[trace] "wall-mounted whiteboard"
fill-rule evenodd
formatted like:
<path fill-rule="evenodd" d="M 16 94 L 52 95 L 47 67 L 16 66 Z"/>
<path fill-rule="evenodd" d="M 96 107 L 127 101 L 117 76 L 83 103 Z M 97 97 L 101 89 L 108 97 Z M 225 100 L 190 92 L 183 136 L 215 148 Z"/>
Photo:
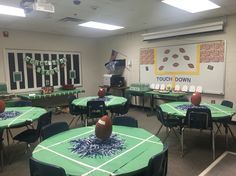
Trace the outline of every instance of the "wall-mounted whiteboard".
<path fill-rule="evenodd" d="M 190 44 L 171 46 L 151 48 L 145 48 L 140 50 L 140 83 L 148 83 L 150 84 L 155 83 L 170 85 L 179 85 L 181 86 L 186 85 L 190 87 L 191 85 L 198 86 L 203 86 L 203 93 L 224 94 L 225 65 L 225 48 L 226 46 L 225 41 L 211 41 L 209 42 Z"/>

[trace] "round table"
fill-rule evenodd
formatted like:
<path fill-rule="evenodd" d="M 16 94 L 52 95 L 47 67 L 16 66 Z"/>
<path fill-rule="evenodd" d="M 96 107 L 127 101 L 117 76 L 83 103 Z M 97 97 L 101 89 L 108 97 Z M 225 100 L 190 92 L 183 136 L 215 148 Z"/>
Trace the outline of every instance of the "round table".
<path fill-rule="evenodd" d="M 105 96 L 104 98 L 105 106 L 108 108 L 112 106 L 125 105 L 125 104 L 127 101 L 127 99 L 123 97 L 115 96 L 109 95 L 111 96 Z M 76 99 L 71 103 L 75 105 L 77 106 L 86 107 L 87 107 L 87 102 L 94 99 L 99 99 L 98 96 L 90 96 L 86 97 L 83 97 Z M 100 99 L 103 100 L 103 98 Z"/>
<path fill-rule="evenodd" d="M 38 107 L 30 107 L 26 106 L 28 107 L 9 107 L 5 109 L 5 112 L 10 112 L 8 111 L 16 112 L 20 112 L 18 113 L 20 114 L 15 117 L 6 119 L 1 119 L 0 117 L 0 129 L 3 129 L 16 126 L 23 124 L 27 121 L 31 121 L 31 122 L 36 120 L 43 114 L 47 112 L 45 109 Z"/>
<path fill-rule="evenodd" d="M 135 128 L 120 126 L 113 126 L 113 133 L 111 134 L 116 134 L 118 138 L 124 141 L 125 148 L 117 153 L 111 156 L 87 157 L 82 157 L 78 154 L 71 151 L 72 145 L 70 141 L 74 139 L 80 139 L 84 140 L 94 133 L 94 126 L 78 128 L 67 131 L 56 135 L 49 138 L 42 142 L 37 146 L 33 152 L 32 157 L 40 161 L 48 163 L 59 166 L 65 169 L 66 174 L 72 176 L 81 175 L 83 174 L 84 176 L 89 175 L 97 176 L 108 175 L 127 174 L 131 175 L 142 170 L 148 166 L 149 159 L 153 156 L 163 151 L 163 143 L 156 136 L 141 128 Z"/>
<path fill-rule="evenodd" d="M 201 103 L 200 105 L 205 106 L 211 110 L 212 118 L 215 121 L 219 121 L 226 118 L 233 116 L 235 114 L 235 110 L 232 108 L 231 108 L 218 104 Z M 187 106 L 192 104 L 189 102 L 172 102 L 170 103 L 161 104 L 160 106 L 163 112 L 168 114 L 171 115 L 177 116 L 181 118 L 185 118 L 186 115 L 187 109 L 181 109 L 177 107 L 180 107 L 181 105 L 185 105 Z"/>

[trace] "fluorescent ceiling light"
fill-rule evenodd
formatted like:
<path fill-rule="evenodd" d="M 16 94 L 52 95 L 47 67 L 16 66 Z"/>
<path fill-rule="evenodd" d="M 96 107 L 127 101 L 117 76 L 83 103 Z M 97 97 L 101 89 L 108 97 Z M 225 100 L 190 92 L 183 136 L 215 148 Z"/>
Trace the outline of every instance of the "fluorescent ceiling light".
<path fill-rule="evenodd" d="M 9 6 L 1 5 L 0 6 L 0 14 L 9 15 L 14 16 L 25 17 L 25 14 L 23 9 Z"/>
<path fill-rule="evenodd" d="M 84 23 L 78 25 L 80 26 L 93 28 L 107 30 L 115 30 L 124 28 L 124 27 L 112 25 L 107 24 L 103 23 L 102 23 L 91 21 Z"/>
<path fill-rule="evenodd" d="M 199 12 L 214 9 L 219 8 L 221 7 L 212 2 L 208 0 L 163 0 L 162 2 L 166 3 L 167 4 L 175 7 L 192 13 L 196 13 Z"/>

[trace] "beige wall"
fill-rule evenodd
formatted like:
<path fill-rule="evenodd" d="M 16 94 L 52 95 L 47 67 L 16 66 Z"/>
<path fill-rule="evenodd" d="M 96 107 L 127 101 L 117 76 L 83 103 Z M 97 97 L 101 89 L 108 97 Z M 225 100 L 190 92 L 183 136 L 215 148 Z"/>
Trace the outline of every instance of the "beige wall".
<path fill-rule="evenodd" d="M 101 46 L 100 44 L 101 58 L 105 58 L 103 62 L 106 62 L 109 55 L 112 49 L 114 49 L 126 55 L 127 55 L 127 59 L 132 61 L 132 67 L 126 70 L 124 74 L 126 78 L 128 85 L 135 82 L 139 82 L 139 52 L 140 48 L 153 47 L 172 45 L 179 44 L 185 44 L 189 43 L 209 41 L 216 40 L 226 40 L 227 45 L 226 54 L 227 52 L 226 59 L 226 65 L 225 88 L 225 96 L 213 95 L 203 95 L 204 102 L 205 101 L 211 102 L 209 101 L 213 99 L 218 103 L 223 99 L 228 99 L 232 101 L 236 104 L 236 80 L 234 75 L 236 75 L 236 40 L 236 15 L 232 16 L 226 18 L 225 31 L 216 33 L 195 35 L 178 37 L 173 39 L 158 40 L 150 42 L 143 42 L 141 34 L 151 32 L 149 31 L 144 31 L 135 33 L 131 33 L 124 35 L 114 37 L 104 38 L 100 40 Z M 104 68 L 104 73 L 106 72 Z"/>
<path fill-rule="evenodd" d="M 82 60 L 82 73 L 83 87 L 86 91 L 86 95 L 96 94 L 98 86 L 102 84 L 102 76 L 106 71 L 104 65 L 109 59 L 112 48 L 128 56 L 126 58 L 119 53 L 118 58 L 125 58 L 131 61 L 132 66 L 125 70 L 124 76 L 125 75 L 128 85 L 135 82 L 139 82 L 139 52 L 140 48 L 164 46 L 170 45 L 217 40 L 226 40 L 227 45 L 225 88 L 225 96 L 213 95 L 202 95 L 205 102 L 214 99 L 219 102 L 224 98 L 233 101 L 236 105 L 236 80 L 234 75 L 236 75 L 236 36 L 235 38 L 236 30 L 236 15 L 226 18 L 225 32 L 209 34 L 205 34 L 190 36 L 180 37 L 173 39 L 158 40 L 150 42 L 143 42 L 141 34 L 150 32 L 148 30 L 134 33 L 130 33 L 123 35 L 105 38 L 97 40 L 93 39 L 88 39 L 76 37 L 70 37 L 40 33 L 17 31 L 9 31 L 9 37 L 5 38 L 0 34 L 0 82 L 5 82 L 5 69 L 3 65 L 3 53 L 5 48 L 18 49 L 50 50 L 61 51 L 77 51 L 81 52 Z"/>
<path fill-rule="evenodd" d="M 97 91 L 98 87 L 96 86 L 99 85 L 103 72 L 101 71 L 102 65 L 99 59 L 100 58 L 98 55 L 97 41 L 93 39 L 89 39 L 74 37 L 69 37 L 57 35 L 53 35 L 44 33 L 29 32 L 19 31 L 12 31 L 8 30 L 9 32 L 9 37 L 4 39 L 3 35 L 0 35 L 0 82 L 6 82 L 5 74 L 5 70 L 3 62 L 4 62 L 4 51 L 6 48 L 11 49 L 31 49 L 35 50 L 68 51 L 75 51 L 81 53 L 82 63 L 82 81 L 83 87 L 86 91 L 85 95 L 94 95 Z M 1 32 L 4 31 L 0 29 Z"/>

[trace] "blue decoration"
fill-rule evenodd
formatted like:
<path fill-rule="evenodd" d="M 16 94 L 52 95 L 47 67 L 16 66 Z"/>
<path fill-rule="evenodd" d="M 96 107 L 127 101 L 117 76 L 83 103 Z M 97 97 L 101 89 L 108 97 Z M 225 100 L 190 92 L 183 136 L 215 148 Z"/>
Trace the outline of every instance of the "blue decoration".
<path fill-rule="evenodd" d="M 22 115 L 22 112 L 16 111 L 6 111 L 2 113 L 0 113 L 0 122 L 2 120 L 6 120 L 11 118 L 15 118 L 15 117 L 20 115 L 21 113 Z"/>
<path fill-rule="evenodd" d="M 180 105 L 175 108 L 177 109 L 181 109 L 179 110 L 187 111 L 188 108 L 207 108 L 207 106 L 203 105 L 198 106 L 190 105 Z"/>
<path fill-rule="evenodd" d="M 112 100 L 111 99 L 110 97 L 104 97 L 102 98 L 97 98 L 91 99 L 96 101 L 98 100 L 99 101 L 105 101 L 103 102 L 108 101 Z"/>
<path fill-rule="evenodd" d="M 111 137 L 106 140 L 103 141 L 99 139 L 93 134 L 86 138 L 80 139 L 71 140 L 70 142 L 73 146 L 70 150 L 74 153 L 80 154 L 78 155 L 82 158 L 85 157 L 94 158 L 99 157 L 101 158 L 105 156 L 112 156 L 125 149 L 126 148 L 124 139 L 120 139 L 116 134 L 112 134 Z"/>

